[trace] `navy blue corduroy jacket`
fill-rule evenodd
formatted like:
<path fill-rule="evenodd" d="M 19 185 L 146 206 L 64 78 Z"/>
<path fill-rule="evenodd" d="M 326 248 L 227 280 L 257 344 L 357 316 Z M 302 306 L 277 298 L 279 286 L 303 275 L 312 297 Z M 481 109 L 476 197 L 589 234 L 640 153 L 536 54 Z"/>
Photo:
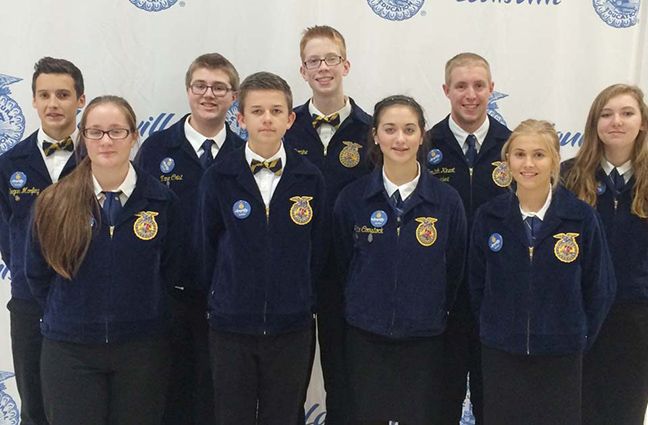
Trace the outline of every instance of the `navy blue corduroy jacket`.
<path fill-rule="evenodd" d="M 199 184 L 205 171 L 194 149 L 185 136 L 184 125 L 190 114 L 187 114 L 172 126 L 167 129 L 155 133 L 148 138 L 138 152 L 135 161 L 141 168 L 169 187 L 180 199 L 186 227 L 186 232 L 184 236 L 189 247 L 195 246 L 190 239 L 196 232 L 197 221 L 198 191 Z M 178 284 L 184 289 L 199 289 L 198 276 L 199 265 L 197 261 L 198 254 L 192 250 L 187 253 L 183 273 L 183 281 Z M 226 138 L 215 159 L 215 163 L 231 152 L 244 146 L 244 142 L 225 125 Z M 162 165 L 163 161 L 173 164 L 172 168 Z"/>
<path fill-rule="evenodd" d="M 436 177 L 454 187 L 460 194 L 465 207 L 469 230 L 472 223 L 476 209 L 484 203 L 503 193 L 507 193 L 507 188 L 498 186 L 494 181 L 493 173 L 497 166 L 492 164 L 501 160 L 501 149 L 511 133 L 509 129 L 488 115 L 490 126 L 486 137 L 476 157 L 472 173 L 469 168 L 462 148 L 456 139 L 449 126 L 449 114 L 445 119 L 435 125 L 427 134 L 431 149 L 438 149 L 442 155 L 441 161 L 435 165 L 428 162 L 428 167 Z"/>
<path fill-rule="evenodd" d="M 492 348 L 523 355 L 554 355 L 580 352 L 590 347 L 597 335 L 614 299 L 616 284 L 612 265 L 600 219 L 593 209 L 562 187 L 557 187 L 531 252 L 517 198 L 513 193 L 501 195 L 481 207 L 476 214 L 470 247 L 469 279 L 471 302 L 480 326 L 480 336 L 483 344 Z"/>
<path fill-rule="evenodd" d="M 422 337 L 439 335 L 444 331 L 448 314 L 463 276 L 466 245 L 466 222 L 465 213 L 458 193 L 451 187 L 442 183 L 423 169 L 417 187 L 406 201 L 402 215 L 399 219 L 387 198 L 384 187 L 381 167 L 372 173 L 347 186 L 337 200 L 334 212 L 334 247 L 346 279 L 345 292 L 345 313 L 349 324 L 373 333 L 394 338 Z M 387 220 L 383 225 L 376 218 L 377 212 Z"/>
<path fill-rule="evenodd" d="M 213 329 L 246 334 L 278 334 L 306 328 L 311 324 L 315 300 L 312 281 L 320 272 L 325 248 L 323 233 L 325 194 L 324 180 L 318 168 L 296 153 L 286 150 L 287 159 L 281 177 L 267 210 L 242 149 L 231 153 L 205 173 L 200 189 L 198 241 L 205 285 L 210 288 L 208 303 L 210 325 Z"/>
<path fill-rule="evenodd" d="M 40 193 L 53 183 L 42 156 L 37 140 L 38 130 L 24 140 L 17 144 L 9 151 L 0 156 L 0 249 L 4 260 L 11 272 L 11 282 L 12 306 L 22 308 L 27 312 L 36 310 L 40 311 L 30 291 L 25 274 L 24 254 L 26 237 L 32 206 Z M 24 186 L 18 188 L 11 185 L 12 176 L 19 172 L 26 176 Z M 75 155 L 71 155 L 60 176 L 68 175 L 76 165 Z M 25 302 L 14 303 L 14 299 Z"/>
<path fill-rule="evenodd" d="M 26 275 L 33 294 L 44 309 L 41 330 L 44 336 L 51 339 L 83 344 L 98 344 L 143 338 L 168 332 L 171 316 L 167 294 L 180 279 L 183 246 L 182 215 L 179 199 L 167 188 L 146 173 L 136 168 L 137 176 L 136 187 L 117 217 L 112 237 L 107 217 L 101 208 L 101 216 L 78 225 L 95 226 L 95 232 L 86 256 L 78 272 L 70 281 L 55 273 L 43 257 L 38 240 L 30 224 L 26 248 Z M 154 223 L 139 216 L 143 211 L 153 216 Z M 147 230 L 142 234 L 141 225 Z"/>
<path fill-rule="evenodd" d="M 323 145 L 316 130 L 312 127 L 312 117 L 309 111 L 309 102 L 295 108 L 296 120 L 285 136 L 285 145 L 287 150 L 292 150 L 301 154 L 318 167 L 322 173 L 326 182 L 327 192 L 327 203 L 331 213 L 337 196 L 346 185 L 369 172 L 365 158 L 367 153 L 367 136 L 371 128 L 371 116 L 364 112 L 350 97 L 352 110 L 351 115 L 343 121 L 331 139 L 326 150 Z M 343 151 L 351 153 L 354 160 L 344 159 Z M 352 154 L 352 150 L 357 150 L 358 155 Z M 350 145 L 349 142 L 360 146 Z"/>
<path fill-rule="evenodd" d="M 599 189 L 597 198 L 596 209 L 600 216 L 606 233 L 609 248 L 617 280 L 617 289 L 615 302 L 622 303 L 635 302 L 648 303 L 648 219 L 641 218 L 631 212 L 634 193 L 635 179 L 633 175 L 620 194 L 616 194 L 614 187 L 604 171 L 600 167 L 596 174 Z M 565 177 L 573 166 L 573 159 L 562 164 L 561 174 Z"/>

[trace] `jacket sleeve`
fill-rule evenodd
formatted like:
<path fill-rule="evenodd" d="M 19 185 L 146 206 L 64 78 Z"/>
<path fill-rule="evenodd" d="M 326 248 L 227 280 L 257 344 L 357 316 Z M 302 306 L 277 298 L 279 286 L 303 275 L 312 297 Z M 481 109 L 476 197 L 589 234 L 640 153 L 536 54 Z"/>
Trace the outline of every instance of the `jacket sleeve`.
<path fill-rule="evenodd" d="M 39 304 L 44 308 L 52 284 L 57 275 L 46 261 L 42 253 L 40 242 L 34 230 L 33 219 L 33 213 L 29 222 L 25 245 L 25 272 L 28 283 L 32 293 Z"/>
<path fill-rule="evenodd" d="M 205 174 L 199 186 L 197 217 L 197 225 L 195 229 L 193 240 L 195 247 L 194 251 L 198 256 L 198 260 L 201 286 L 200 290 L 207 292 L 210 290 L 216 268 L 218 241 L 224 226 L 222 215 L 219 208 L 219 204 L 217 196 L 217 190 L 212 183 L 213 178 L 212 167 Z"/>
<path fill-rule="evenodd" d="M 335 257 L 339 269 L 342 282 L 344 287 L 347 280 L 347 275 L 354 253 L 354 234 L 353 230 L 354 224 L 351 211 L 346 201 L 343 191 L 335 203 L 333 214 L 333 242 Z"/>
<path fill-rule="evenodd" d="M 478 323 L 479 322 L 481 306 L 484 294 L 487 268 L 486 263 L 486 254 L 484 248 L 485 241 L 483 229 L 485 219 L 481 207 L 477 212 L 474 221 L 469 246 L 469 260 L 468 264 L 469 276 L 468 282 L 471 307 Z"/>
<path fill-rule="evenodd" d="M 171 200 L 167 212 L 168 218 L 167 223 L 168 226 L 162 254 L 161 269 L 161 276 L 163 277 L 165 285 L 170 294 L 174 293 L 174 286 L 179 285 L 184 281 L 181 275 L 183 265 L 187 260 L 186 256 L 188 251 L 185 246 L 186 242 L 185 233 L 185 220 L 183 219 L 180 201 L 176 195 L 169 190 L 171 196 Z"/>
<path fill-rule="evenodd" d="M 615 299 L 617 284 L 613 266 L 601 220 L 596 211 L 590 208 L 583 230 L 584 234 L 582 239 L 583 247 L 581 254 L 583 271 L 581 283 L 584 308 L 587 318 L 588 338 L 586 350 L 590 348 L 594 342 L 609 311 Z"/>
<path fill-rule="evenodd" d="M 451 233 L 449 236 L 446 248 L 446 274 L 447 278 L 446 293 L 446 300 L 447 310 L 451 311 L 455 301 L 459 288 L 463 282 L 467 248 L 467 222 L 464 208 L 458 193 L 454 192 L 454 205 L 450 225 Z"/>

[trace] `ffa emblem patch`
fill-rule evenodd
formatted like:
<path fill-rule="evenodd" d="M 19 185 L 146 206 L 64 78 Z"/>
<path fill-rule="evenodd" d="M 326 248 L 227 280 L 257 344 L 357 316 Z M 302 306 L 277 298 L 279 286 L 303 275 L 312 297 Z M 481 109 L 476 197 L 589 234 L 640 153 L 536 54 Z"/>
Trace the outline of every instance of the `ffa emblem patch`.
<path fill-rule="evenodd" d="M 307 196 L 296 196 L 289 199 L 294 203 L 290 209 L 290 217 L 295 224 L 301 225 L 305 225 L 309 223 L 312 219 L 313 215 L 313 211 L 309 201 L 314 198 Z"/>
<path fill-rule="evenodd" d="M 579 251 L 579 247 L 575 239 L 580 234 L 576 233 L 560 233 L 553 236 L 558 240 L 554 247 L 554 253 L 556 257 L 562 262 L 566 263 L 570 263 L 574 261 L 578 257 Z"/>
<path fill-rule="evenodd" d="M 141 211 L 135 214 L 138 218 L 134 223 L 133 228 L 135 235 L 139 238 L 146 241 L 153 239 L 157 235 L 158 229 L 158 225 L 154 217 L 160 214 L 158 212 L 150 211 Z"/>
<path fill-rule="evenodd" d="M 347 168 L 352 168 L 358 165 L 360 161 L 360 156 L 359 149 L 363 147 L 363 146 L 357 143 L 347 141 L 342 142 L 345 146 L 340 153 L 339 156 L 340 163 Z"/>
<path fill-rule="evenodd" d="M 512 176 L 508 169 L 506 162 L 497 161 L 492 163 L 495 167 L 492 172 L 492 179 L 494 183 L 498 186 L 503 188 L 507 187 L 511 184 L 512 180 Z"/>
<path fill-rule="evenodd" d="M 427 158 L 428 164 L 433 165 L 437 165 L 442 161 L 443 157 L 443 156 L 442 152 L 438 149 L 433 149 L 428 153 Z"/>
<path fill-rule="evenodd" d="M 419 243 L 423 246 L 430 246 L 434 244 L 437 238 L 437 231 L 434 225 L 434 223 L 438 221 L 438 219 L 430 217 L 420 217 L 415 219 L 419 224 L 416 230 L 416 238 Z"/>
<path fill-rule="evenodd" d="M 388 218 L 387 214 L 382 210 L 377 210 L 372 213 L 372 214 L 370 218 L 370 221 L 373 226 L 379 228 L 383 227 L 387 222 Z"/>
<path fill-rule="evenodd" d="M 503 240 L 502 236 L 498 233 L 494 233 L 489 237 L 488 244 L 489 247 L 492 252 L 498 252 L 502 249 L 503 245 Z"/>

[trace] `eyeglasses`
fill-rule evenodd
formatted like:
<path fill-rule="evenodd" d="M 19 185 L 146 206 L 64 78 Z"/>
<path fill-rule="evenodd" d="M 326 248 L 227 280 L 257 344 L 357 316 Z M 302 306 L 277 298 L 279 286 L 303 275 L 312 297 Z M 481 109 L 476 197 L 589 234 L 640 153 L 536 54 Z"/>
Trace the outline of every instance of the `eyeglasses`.
<path fill-rule="evenodd" d="M 208 88 L 212 91 L 213 95 L 217 97 L 222 97 L 226 95 L 230 91 L 234 91 L 232 88 L 222 84 L 208 85 L 204 83 L 198 82 L 190 85 L 191 92 L 196 95 L 201 95 L 205 94 Z"/>
<path fill-rule="evenodd" d="M 128 137 L 128 136 L 132 131 L 128 129 L 112 129 L 108 130 L 94 129 L 83 129 L 82 132 L 83 136 L 87 139 L 94 140 L 101 140 L 106 133 L 110 139 L 115 140 L 122 140 Z"/>
<path fill-rule="evenodd" d="M 321 65 L 322 62 L 325 62 L 327 66 L 331 67 L 339 65 L 343 59 L 341 56 L 328 56 L 324 58 L 317 58 L 309 59 L 304 62 L 303 63 L 306 69 L 318 69 Z"/>

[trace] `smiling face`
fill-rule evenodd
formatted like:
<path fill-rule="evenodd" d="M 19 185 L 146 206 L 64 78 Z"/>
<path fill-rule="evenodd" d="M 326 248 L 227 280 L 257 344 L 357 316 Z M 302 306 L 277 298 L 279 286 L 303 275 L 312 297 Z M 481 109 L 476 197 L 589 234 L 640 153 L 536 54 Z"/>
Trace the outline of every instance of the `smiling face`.
<path fill-rule="evenodd" d="M 278 151 L 281 143 L 281 139 L 294 122 L 295 114 L 289 107 L 285 94 L 279 90 L 249 90 L 245 96 L 243 113 L 238 112 L 238 120 L 241 127 L 248 131 L 250 149 L 263 157 L 268 158 Z"/>
<path fill-rule="evenodd" d="M 101 169 L 106 170 L 112 169 L 117 170 L 128 166 L 130 151 L 134 147 L 137 137 L 137 131 L 133 129 L 123 110 L 113 103 L 102 103 L 95 106 L 91 111 L 86 112 L 85 129 L 96 129 L 106 131 L 113 129 L 126 129 L 131 131 L 125 139 L 117 140 L 111 139 L 108 134 L 104 134 L 101 139 L 97 140 L 88 139 L 84 137 L 84 141 L 88 155 L 91 161 L 93 170 Z"/>
<path fill-rule="evenodd" d="M 642 123 L 641 112 L 637 101 L 631 94 L 621 94 L 610 99 L 604 106 L 598 119 L 597 126 L 597 132 L 606 153 L 606 157 L 625 158 L 630 159 L 634 145 L 640 130 L 645 127 L 647 123 Z"/>
<path fill-rule="evenodd" d="M 224 122 L 227 112 L 230 107 L 236 99 L 236 93 L 230 90 L 223 96 L 218 97 L 214 95 L 213 91 L 208 87 L 204 94 L 193 94 L 191 87 L 187 87 L 187 94 L 191 111 L 192 120 L 198 121 L 198 127 L 214 125 L 211 123 L 220 123 Z M 197 68 L 193 73 L 190 83 L 190 85 L 209 86 L 233 89 L 227 73 L 220 69 Z"/>
<path fill-rule="evenodd" d="M 85 104 L 85 95 L 81 95 L 78 99 L 73 79 L 70 75 L 64 74 L 47 74 L 43 73 L 38 76 L 35 83 L 35 90 L 33 100 L 33 106 L 37 111 L 39 117 L 44 131 L 47 135 L 56 140 L 63 140 L 74 132 L 76 124 L 76 117 L 77 109 L 83 108 Z"/>
<path fill-rule="evenodd" d="M 482 125 L 486 118 L 489 98 L 493 92 L 494 84 L 490 79 L 488 71 L 485 67 L 478 65 L 457 66 L 452 70 L 449 83 L 443 85 L 444 93 L 451 103 L 451 114 L 453 119 L 461 128 L 470 133 L 473 133 Z"/>
<path fill-rule="evenodd" d="M 541 135 L 530 134 L 517 136 L 510 144 L 507 156 L 508 165 L 519 190 L 533 191 L 537 190 L 544 191 L 550 186 L 552 172 L 556 165 L 549 150 L 549 142 Z"/>
<path fill-rule="evenodd" d="M 330 38 L 322 37 L 310 39 L 304 46 L 302 60 L 304 62 L 313 59 L 324 59 L 328 57 L 342 57 L 342 61 L 339 65 L 329 66 L 322 61 L 317 69 L 306 69 L 303 63 L 300 68 L 300 72 L 303 78 L 310 86 L 314 94 L 321 96 L 331 96 L 343 94 L 343 77 L 349 74 L 350 64 L 346 59 L 338 42 Z"/>
<path fill-rule="evenodd" d="M 373 129 L 373 134 L 374 140 L 379 146 L 383 155 L 384 163 L 386 167 L 410 166 L 416 162 L 418 149 L 422 142 L 423 132 L 419 125 L 419 118 L 415 112 L 410 107 L 403 105 L 388 106 L 382 113 L 379 120 L 378 127 Z"/>

